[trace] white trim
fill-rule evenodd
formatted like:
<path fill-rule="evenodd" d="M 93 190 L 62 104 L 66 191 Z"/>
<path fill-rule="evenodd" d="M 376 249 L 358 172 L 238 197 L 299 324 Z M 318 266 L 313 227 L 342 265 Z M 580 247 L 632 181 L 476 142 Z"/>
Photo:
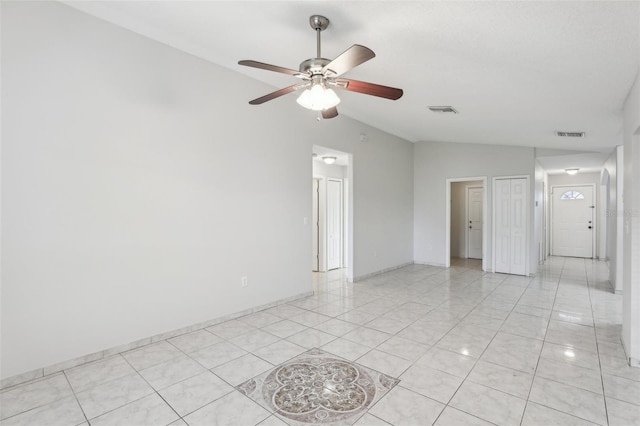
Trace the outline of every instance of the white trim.
<path fill-rule="evenodd" d="M 318 179 L 318 270 L 314 272 L 327 272 L 326 265 L 327 265 L 326 260 L 326 183 L 327 179 L 325 176 L 313 175 L 313 179 Z"/>
<path fill-rule="evenodd" d="M 343 179 L 327 177 L 326 182 L 327 187 L 325 193 L 325 223 L 328 224 L 328 212 L 327 208 L 329 195 L 328 184 L 330 182 L 339 182 L 340 194 L 339 200 L 340 204 L 339 212 L 340 222 L 340 227 L 339 234 L 341 239 L 340 242 L 340 259 L 338 268 L 329 269 L 328 264 L 328 243 L 325 247 L 325 265 L 326 269 L 325 272 L 332 270 L 339 269 L 344 267 L 344 241 L 345 237 L 344 232 L 345 227 L 344 224 L 345 217 L 344 212 L 344 186 Z M 328 231 L 328 226 L 325 225 L 324 233 L 325 231 L 324 239 L 327 244 L 329 240 Z"/>
<path fill-rule="evenodd" d="M 312 208 L 315 207 L 312 212 L 311 218 L 312 246 L 312 257 L 316 258 L 312 260 L 312 271 L 316 272 L 320 272 L 321 258 L 320 224 L 320 182 L 322 178 L 316 177 L 312 177 Z"/>
<path fill-rule="evenodd" d="M 487 176 L 481 176 L 477 177 L 471 177 L 449 178 L 446 179 L 445 233 L 445 252 L 444 267 L 450 268 L 451 234 L 451 183 L 456 182 L 461 182 L 482 181 L 483 193 L 483 216 L 487 209 L 487 195 L 488 191 L 487 180 Z M 483 219 L 483 225 L 482 229 L 483 237 L 483 245 L 482 268 L 483 271 L 488 271 L 487 258 L 487 221 Z"/>
<path fill-rule="evenodd" d="M 387 268 L 370 273 L 356 277 L 353 279 L 352 283 L 354 283 L 379 275 L 395 270 L 399 269 L 415 264 L 422 264 L 420 263 L 412 262 L 409 262 Z"/>

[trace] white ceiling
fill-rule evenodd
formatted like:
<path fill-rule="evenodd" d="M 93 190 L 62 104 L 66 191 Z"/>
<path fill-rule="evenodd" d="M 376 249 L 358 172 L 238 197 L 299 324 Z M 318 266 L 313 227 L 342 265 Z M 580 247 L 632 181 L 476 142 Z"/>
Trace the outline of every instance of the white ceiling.
<path fill-rule="evenodd" d="M 537 159 L 543 168 L 550 174 L 560 174 L 565 173 L 567 168 L 578 168 L 580 173 L 600 172 L 609 155 L 608 153 L 577 153 L 574 151 L 567 151 L 565 152 L 558 152 L 542 153 L 538 155 Z"/>
<path fill-rule="evenodd" d="M 396 102 L 355 93 L 340 91 L 340 113 L 412 141 L 432 141 L 526 146 L 602 153 L 621 143 L 622 107 L 639 67 L 640 1 L 510 1 L 409 1 L 284 1 L 130 1 L 82 2 L 64 1 L 69 5 L 131 30 L 279 88 L 298 82 L 291 76 L 239 66 L 237 60 L 250 59 L 296 69 L 302 60 L 315 56 L 315 34 L 307 22 L 311 14 L 323 14 L 331 20 L 329 28 L 322 33 L 323 56 L 332 59 L 355 43 L 370 47 L 378 56 L 347 73 L 343 77 L 403 88 L 404 96 Z M 454 115 L 432 113 L 426 107 L 431 105 L 452 105 L 460 112 Z M 276 108 L 283 102 L 296 102 L 294 93 L 254 108 Z M 560 138 L 554 135 L 556 131 L 586 131 L 586 138 Z M 246 93 L 237 94 L 249 101 L 266 93 Z"/>

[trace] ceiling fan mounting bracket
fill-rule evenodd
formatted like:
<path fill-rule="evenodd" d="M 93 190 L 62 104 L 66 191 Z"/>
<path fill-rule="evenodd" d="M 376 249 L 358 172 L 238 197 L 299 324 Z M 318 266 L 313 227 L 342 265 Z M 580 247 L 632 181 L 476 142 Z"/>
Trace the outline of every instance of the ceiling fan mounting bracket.
<path fill-rule="evenodd" d="M 313 15 L 309 18 L 309 22 L 311 27 L 314 31 L 320 30 L 318 31 L 322 31 L 324 30 L 328 27 L 329 23 L 329 19 L 323 16 L 319 15 Z"/>

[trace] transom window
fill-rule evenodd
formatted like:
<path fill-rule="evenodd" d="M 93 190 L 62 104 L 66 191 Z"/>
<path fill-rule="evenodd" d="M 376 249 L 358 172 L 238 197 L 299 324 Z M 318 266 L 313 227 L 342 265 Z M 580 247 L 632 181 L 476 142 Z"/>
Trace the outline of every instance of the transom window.
<path fill-rule="evenodd" d="M 559 198 L 562 200 L 578 200 L 583 199 L 585 198 L 583 194 L 579 192 L 574 190 L 571 190 L 566 192 Z"/>

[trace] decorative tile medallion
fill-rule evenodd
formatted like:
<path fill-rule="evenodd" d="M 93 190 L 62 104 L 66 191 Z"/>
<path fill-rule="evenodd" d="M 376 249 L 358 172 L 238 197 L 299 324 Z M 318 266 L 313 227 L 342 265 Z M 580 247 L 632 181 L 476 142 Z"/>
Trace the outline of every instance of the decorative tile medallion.
<path fill-rule="evenodd" d="M 387 393 L 399 380 L 317 349 L 312 349 L 284 363 L 270 371 L 262 374 L 239 385 L 237 389 L 280 417 L 289 424 L 351 425 L 374 403 Z"/>

